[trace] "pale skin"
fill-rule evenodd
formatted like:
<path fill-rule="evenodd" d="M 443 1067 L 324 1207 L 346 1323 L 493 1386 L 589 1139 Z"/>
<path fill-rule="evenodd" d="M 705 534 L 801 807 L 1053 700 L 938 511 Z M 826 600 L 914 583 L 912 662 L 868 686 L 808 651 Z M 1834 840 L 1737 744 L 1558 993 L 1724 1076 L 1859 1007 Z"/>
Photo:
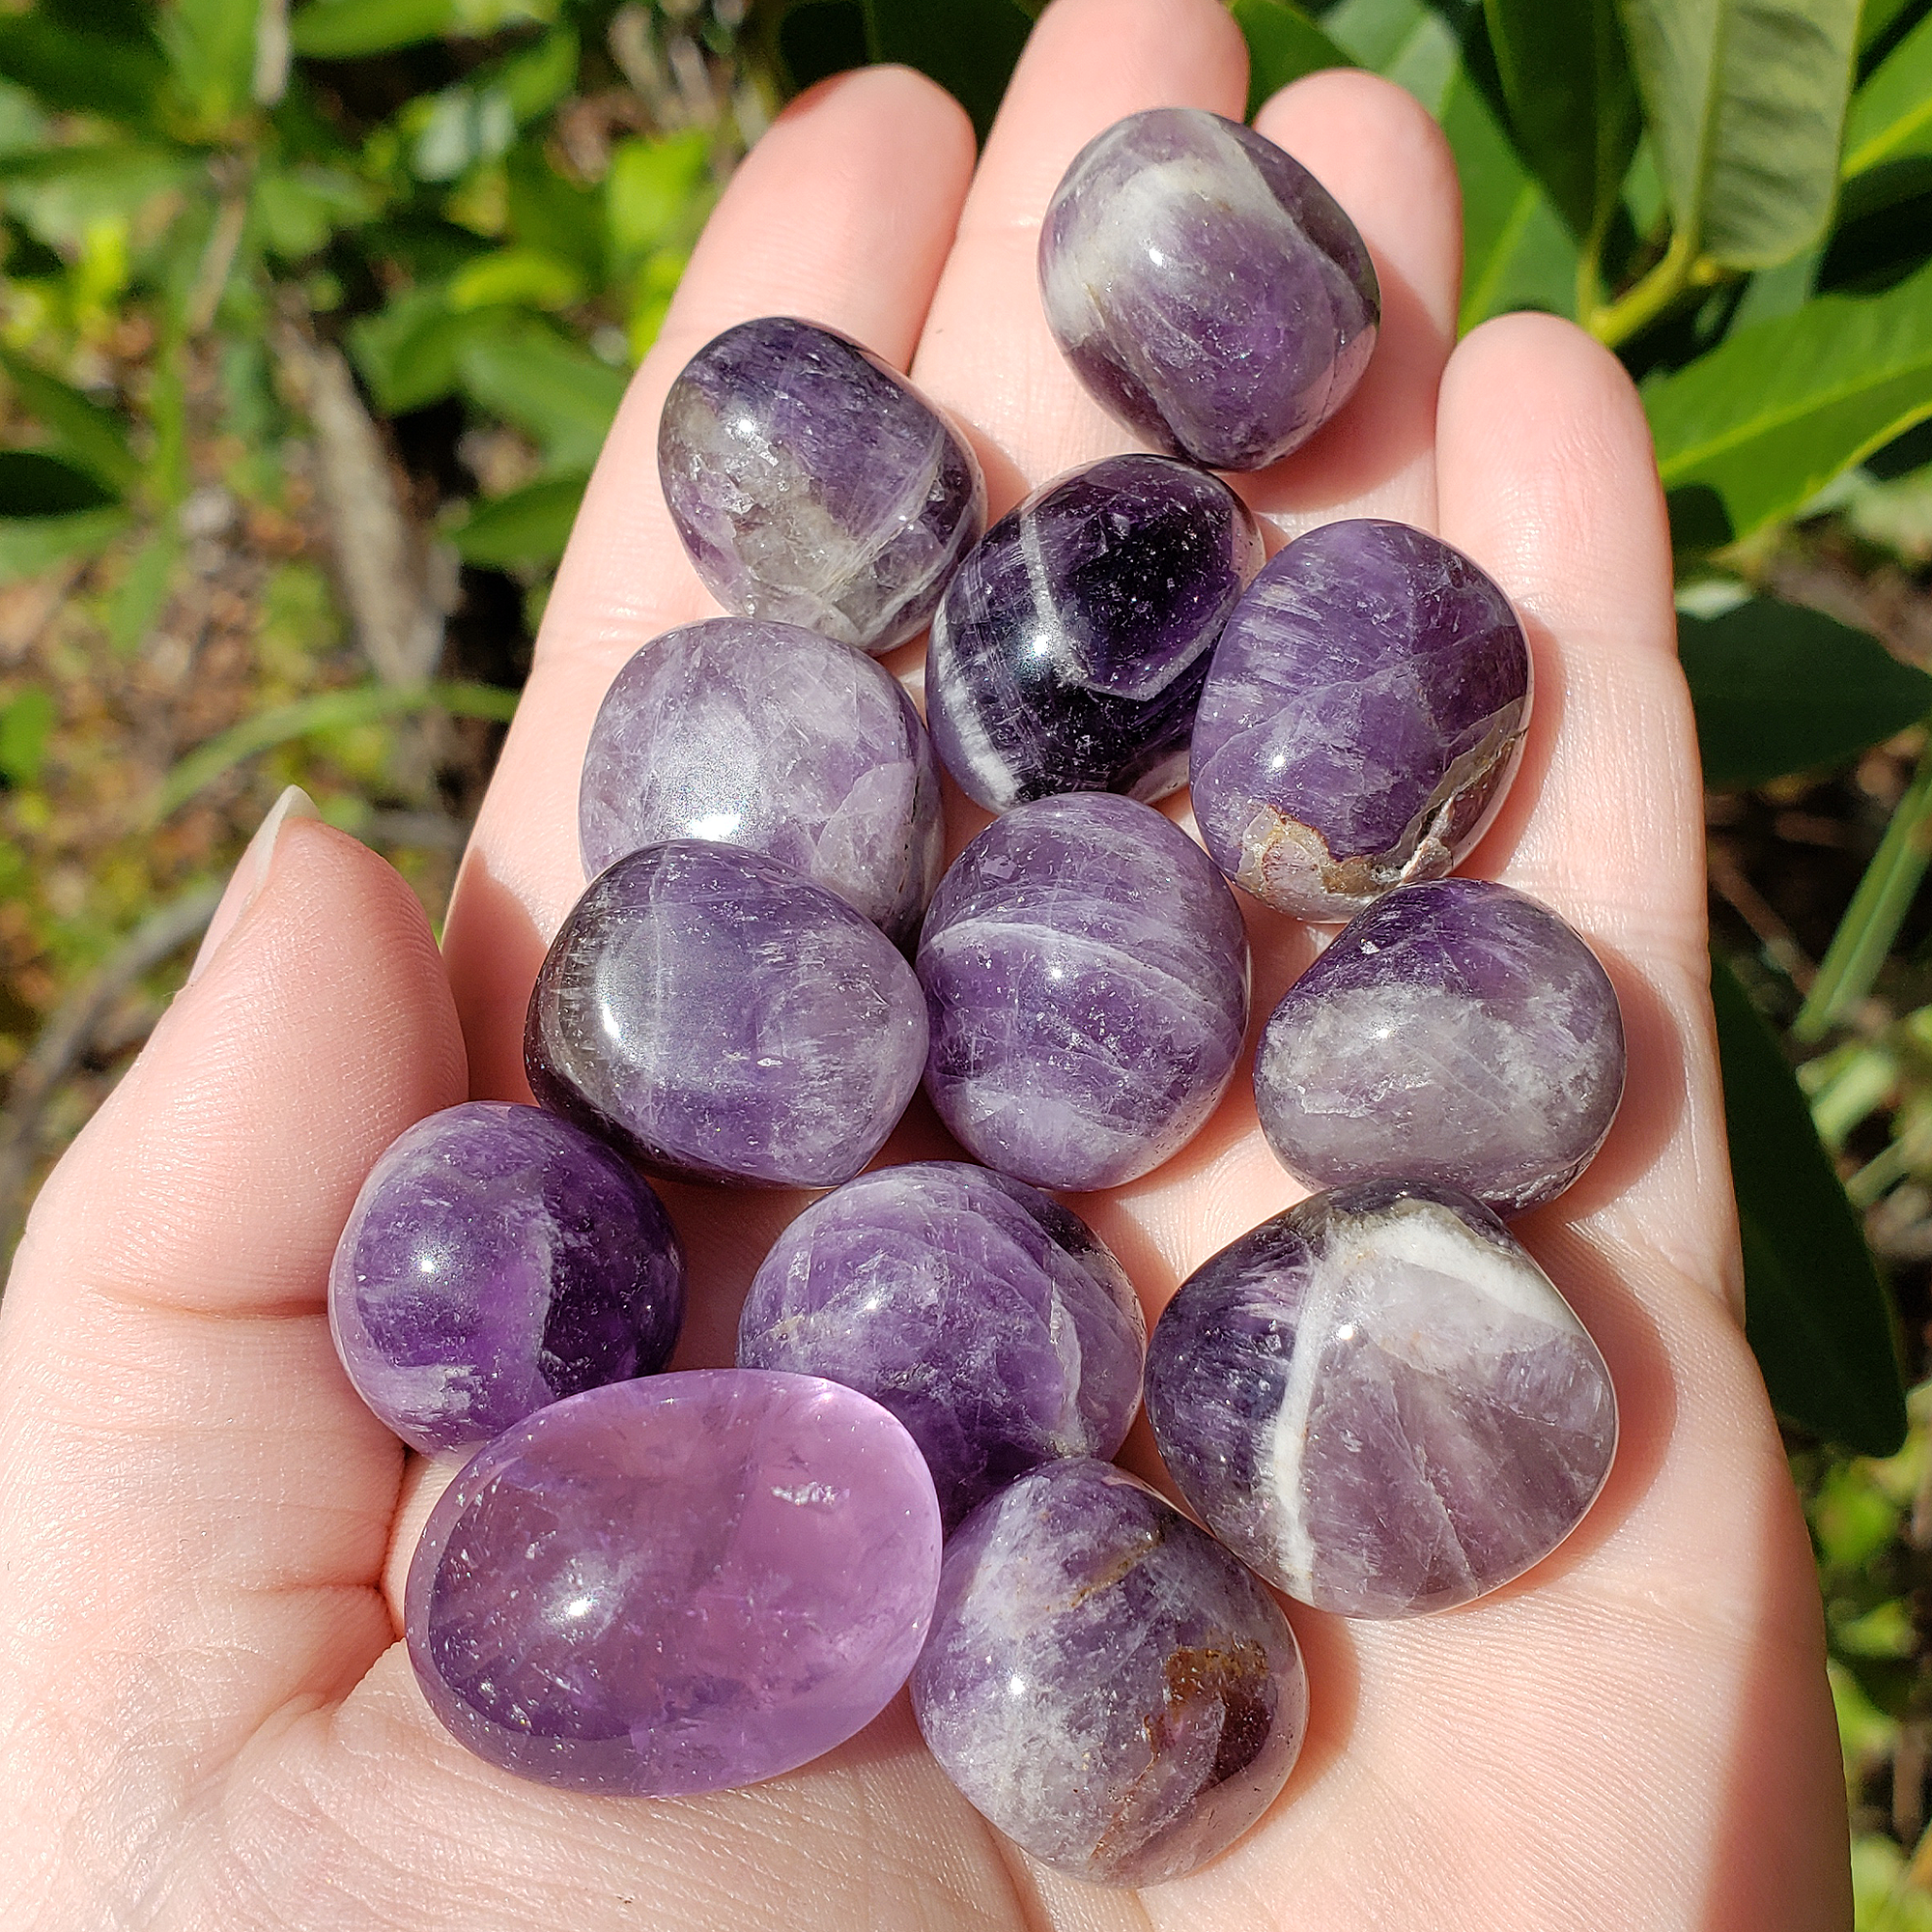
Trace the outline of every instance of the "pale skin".
<path fill-rule="evenodd" d="M 573 824 L 577 768 L 597 700 L 622 660 L 668 626 L 712 613 L 662 509 L 652 452 L 663 389 L 695 348 L 735 320 L 786 311 L 844 328 L 900 365 L 974 432 L 999 513 L 1035 481 L 1132 443 L 1075 385 L 1043 328 L 1032 266 L 1040 211 L 1075 149 L 1117 117 L 1160 103 L 1242 111 L 1242 43 L 1213 0 L 1059 0 L 1037 31 L 978 170 L 962 115 L 923 79 L 889 70 L 828 83 L 783 116 L 736 176 L 611 436 L 547 614 L 534 671 L 469 854 L 440 958 L 414 899 L 385 865 L 346 837 L 298 819 L 243 863 L 191 983 L 42 1194 L 0 1313 L 0 1925 L 42 1928 L 1224 1928 L 1821 1932 L 1850 1923 L 1843 1799 L 1807 1541 L 1739 1319 L 1740 1280 L 1706 984 L 1700 804 L 1690 710 L 1673 654 L 1667 537 L 1640 407 L 1615 361 L 1565 323 L 1511 317 L 1453 344 L 1460 251 L 1454 166 L 1435 127 L 1405 93 L 1359 73 L 1314 76 L 1271 100 L 1258 125 L 1330 185 L 1376 253 L 1386 327 L 1369 376 L 1342 419 L 1244 491 L 1287 533 L 1352 514 L 1428 526 L 1486 565 L 1525 615 L 1539 681 L 1529 753 L 1504 814 L 1466 867 L 1545 898 L 1596 945 L 1617 980 L 1631 1033 L 1630 1091 L 1611 1141 L 1575 1189 L 1517 1227 L 1601 1343 L 1622 1398 L 1621 1453 L 1597 1511 L 1554 1559 L 1485 1604 L 1417 1623 L 1350 1624 L 1293 1609 L 1312 1679 L 1312 1731 L 1293 1779 L 1255 1833 L 1197 1875 L 1135 1895 L 1041 1872 L 998 1839 L 936 1772 L 902 1700 L 831 1757 L 753 1789 L 673 1803 L 554 1794 L 472 1759 L 431 1719 L 397 1636 L 410 1548 L 449 1465 L 406 1458 L 343 1379 L 323 1314 L 328 1258 L 362 1176 L 398 1131 L 467 1094 L 520 1098 L 523 1004 L 544 943 L 582 886 Z M 1266 1152 L 1241 1082 L 1197 1144 L 1145 1181 L 1078 1204 L 1133 1270 L 1152 1315 L 1190 1267 L 1300 1192 Z M 693 1255 L 695 1310 L 677 1365 L 727 1362 L 738 1298 L 763 1243 L 798 1200 L 665 1189 Z M 1305 934 L 1252 908 L 1260 1015 L 1310 953 Z M 930 1122 L 906 1128 L 890 1157 L 943 1151 Z M 982 820 L 949 795 L 953 848 Z M 1124 1460 L 1157 1471 L 1142 1429 Z"/>

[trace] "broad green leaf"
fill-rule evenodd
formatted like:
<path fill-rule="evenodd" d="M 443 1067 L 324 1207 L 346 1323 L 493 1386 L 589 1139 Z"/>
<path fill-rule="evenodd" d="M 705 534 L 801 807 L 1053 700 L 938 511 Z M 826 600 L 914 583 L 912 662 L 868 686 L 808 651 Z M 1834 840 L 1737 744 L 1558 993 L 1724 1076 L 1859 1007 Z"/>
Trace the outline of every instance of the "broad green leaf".
<path fill-rule="evenodd" d="M 251 110 L 256 23 L 262 0 L 172 0 L 157 13 L 157 31 L 168 61 L 175 107 L 180 118 L 176 130 L 193 140 L 215 140 L 227 133 L 238 117 Z"/>
<path fill-rule="evenodd" d="M 256 176 L 251 194 L 250 219 L 263 248 L 285 261 L 300 261 L 324 248 L 337 229 L 360 224 L 374 213 L 378 198 L 369 185 L 341 170 L 306 163 L 292 167 L 264 166 Z"/>
<path fill-rule="evenodd" d="M 602 284 L 606 273 L 605 211 L 599 191 L 580 186 L 555 171 L 538 140 L 526 138 L 504 157 L 508 234 L 517 243 L 572 263 L 590 282 Z"/>
<path fill-rule="evenodd" d="M 1915 27 L 1858 90 L 1846 119 L 1842 172 L 1852 178 L 1884 162 L 1932 155 L 1932 14 Z"/>
<path fill-rule="evenodd" d="M 1774 1406 L 1786 1418 L 1817 1435 L 1868 1455 L 1889 1456 L 1905 1438 L 1906 1411 L 1889 1301 L 1843 1190 L 1817 1139 L 1804 1101 L 1775 1037 L 1723 959 L 1714 956 L 1712 977 L 1731 1160 L 1745 1261 L 1747 1330 Z"/>
<path fill-rule="evenodd" d="M 475 508 L 467 521 L 448 533 L 460 554 L 470 564 L 495 568 L 549 567 L 562 555 L 588 478 L 580 474 L 547 478 Z"/>
<path fill-rule="evenodd" d="M 314 0 L 295 14 L 291 22 L 291 42 L 295 53 L 320 59 L 355 58 L 391 51 L 457 31 L 461 23 L 456 0 Z"/>
<path fill-rule="evenodd" d="M 1830 215 L 1836 185 L 1840 137 L 1852 69 L 1860 0 L 1620 0 L 1630 55 L 1676 234 L 1722 268 L 1769 267 L 1799 252 L 1821 235 Z"/>
<path fill-rule="evenodd" d="M 467 341 L 456 352 L 460 385 L 472 400 L 527 432 L 542 447 L 549 465 L 562 470 L 585 471 L 593 464 L 627 386 L 627 373 L 608 366 L 527 317 L 518 319 L 520 326 Z"/>
<path fill-rule="evenodd" d="M 512 247 L 483 255 L 457 272 L 448 285 L 449 305 L 458 312 L 500 304 L 521 304 L 552 311 L 568 307 L 584 298 L 585 288 L 582 275 L 575 266 L 534 247 Z"/>
<path fill-rule="evenodd" d="M 1032 17 L 1011 0 L 863 0 L 869 52 L 873 61 L 901 63 L 919 70 L 953 95 L 972 119 L 978 135 L 983 140 L 1032 26 Z"/>
<path fill-rule="evenodd" d="M 0 347 L 0 363 L 21 405 L 53 438 L 57 452 L 73 460 L 117 493 L 130 491 L 139 481 L 140 466 L 128 449 L 125 425 L 120 416 L 9 350 Z"/>
<path fill-rule="evenodd" d="M 1321 16 L 1321 29 L 1355 63 L 1382 74 L 1411 92 L 1435 115 L 1440 110 L 1448 84 L 1462 65 L 1456 36 L 1444 18 L 1423 0 L 1344 0 Z"/>
<path fill-rule="evenodd" d="M 1755 786 L 1786 775 L 1837 764 L 1932 713 L 1932 677 L 1896 660 L 1874 638 L 1808 609 L 1761 598 L 1750 600 L 1712 621 L 1679 615 L 1679 651 L 1695 707 L 1705 781 L 1714 790 Z"/>
<path fill-rule="evenodd" d="M 657 140 L 627 139 L 613 150 L 604 185 L 609 249 L 613 263 L 624 269 L 668 243 L 689 242 L 695 236 L 712 195 L 710 136 L 700 129 L 691 129 Z"/>
<path fill-rule="evenodd" d="M 44 144 L 48 126 L 47 119 L 27 90 L 0 78 L 0 154 L 36 150 Z"/>
<path fill-rule="evenodd" d="M 29 685 L 0 707 L 0 775 L 13 786 L 37 784 L 44 762 L 47 742 L 57 716 L 54 700 L 43 688 Z"/>
<path fill-rule="evenodd" d="M 1293 80 L 1314 71 L 1355 64 L 1306 14 L 1287 0 L 1232 0 L 1231 11 L 1248 45 L 1250 77 L 1247 112 L 1251 118 L 1272 95 Z"/>
<path fill-rule="evenodd" d="M 349 354 L 383 412 L 393 415 L 421 408 L 452 394 L 459 384 L 458 356 L 468 342 L 517 333 L 528 321 L 502 307 L 457 312 L 450 306 L 447 285 L 437 284 L 402 292 L 381 310 L 353 324 L 349 331 Z"/>
<path fill-rule="evenodd" d="M 1682 369 L 1646 383 L 1642 392 L 1666 490 L 1701 486 L 1723 507 L 1732 536 L 1742 537 L 1798 509 L 1831 479 L 1932 412 L 1932 266 L 1882 295 L 1868 298 L 1820 296 L 1786 317 L 1735 333 Z"/>
<path fill-rule="evenodd" d="M 0 157 L 0 189 L 6 208 L 43 242 L 71 256 L 85 246 L 91 234 L 109 224 L 130 225 L 157 195 L 185 187 L 199 171 L 181 152 L 128 141 L 52 149 L 34 155 Z"/>
<path fill-rule="evenodd" d="M 1859 48 L 1861 56 L 1885 40 L 1899 19 L 1913 10 L 1918 0 L 1863 0 L 1859 19 Z"/>
<path fill-rule="evenodd" d="M 47 9 L 0 16 L 0 74 L 27 89 L 48 110 L 91 112 L 138 126 L 148 125 L 166 77 L 166 66 L 150 33 L 129 37 L 94 31 L 50 17 Z"/>
<path fill-rule="evenodd" d="M 505 58 L 492 70 L 492 85 L 501 89 L 520 127 L 542 115 L 570 93 L 578 77 L 580 47 L 577 34 L 568 28 L 557 28 L 533 46 Z"/>
<path fill-rule="evenodd" d="M 90 470 L 45 452 L 25 450 L 0 450 L 0 518 L 49 518 L 108 507 L 118 501 L 118 495 Z"/>
<path fill-rule="evenodd" d="M 129 518 L 125 508 L 114 507 L 58 515 L 0 518 L 0 584 L 37 575 L 69 557 L 101 551 L 126 526 Z"/>
<path fill-rule="evenodd" d="M 411 102 L 403 118 L 412 136 L 409 167 L 417 180 L 430 183 L 458 181 L 474 163 L 503 155 L 516 134 L 516 114 L 507 94 L 496 87 L 460 85 Z"/>

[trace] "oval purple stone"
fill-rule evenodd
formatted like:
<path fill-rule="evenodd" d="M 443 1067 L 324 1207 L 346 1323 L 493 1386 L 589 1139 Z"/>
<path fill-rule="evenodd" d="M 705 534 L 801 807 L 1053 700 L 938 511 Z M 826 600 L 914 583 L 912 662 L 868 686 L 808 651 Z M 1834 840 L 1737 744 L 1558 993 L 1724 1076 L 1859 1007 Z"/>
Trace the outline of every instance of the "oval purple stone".
<path fill-rule="evenodd" d="M 1574 930 L 1539 902 L 1497 883 L 1459 878 L 1399 888 L 1351 921 L 1290 989 L 1267 1023 L 1256 1061 L 1255 1089 L 1261 1123 L 1274 1152 L 1291 1171 L 1318 1188 L 1398 1175 L 1456 1187 L 1507 1215 L 1538 1206 L 1567 1189 L 1593 1158 L 1615 1118 L 1625 1077 L 1625 1040 L 1616 993 L 1595 954 Z"/>
<path fill-rule="evenodd" d="M 758 1270 L 740 1318 L 739 1364 L 817 1375 L 864 1391 L 903 1421 L 927 1459 L 948 1527 L 1018 1474 L 1052 1456 L 1110 1456 L 1121 1446 L 1138 1406 L 1146 1325 L 1123 1267 L 1077 1216 L 1028 1184 L 964 1162 L 899 1165 L 864 1174 L 809 1208 L 784 1231 Z"/>
<path fill-rule="evenodd" d="M 1503 591 L 1466 556 L 1430 534 L 1398 523 L 1357 519 L 1320 526 L 1285 548 L 1263 568 L 1228 621 L 1204 688 L 1191 749 L 1192 803 L 1205 844 L 1230 878 L 1272 906 L 1309 921 L 1345 921 L 1393 886 L 1446 874 L 1472 847 L 1497 810 L 1517 765 L 1530 709 L 1531 663 L 1524 634 Z"/>
<path fill-rule="evenodd" d="M 1186 1874 L 1226 1849 L 1261 1817 L 1289 1776 L 1305 1732 L 1308 1689 L 1295 1636 L 1269 1593 L 1225 1550 L 1148 1488 L 1106 1463 L 1081 1460 L 1044 1463 L 980 1507 L 948 1543 L 931 1634 L 911 1680 L 915 1714 L 935 1759 L 967 1799 L 1002 1832 L 1049 1867 L 1105 1885 L 1147 1885 Z"/>
<path fill-rule="evenodd" d="M 1306 169 L 1255 131 L 1199 108 L 1155 108 L 1129 116 L 1092 140 L 1072 161 L 1044 216 L 1038 253 L 1041 294 L 1049 327 L 1079 378 L 1099 402 L 1157 448 L 1216 469 L 1257 469 L 1298 446 L 1346 402 L 1366 368 L 1379 326 L 1379 291 L 1369 254 L 1347 214 Z"/>
<path fill-rule="evenodd" d="M 385 1424 L 415 1448 L 430 1453 L 483 1441 L 548 1405 L 593 1386 L 652 1374 L 670 1356 L 684 1309 L 684 1255 L 657 1196 L 612 1151 L 567 1122 L 529 1106 L 471 1101 L 434 1114 L 406 1131 L 383 1153 L 358 1195 L 335 1253 L 329 1283 L 330 1325 L 339 1354 L 356 1391 Z"/>
<path fill-rule="evenodd" d="M 436 1503 L 410 1570 L 406 1601 L 407 1640 L 418 1680 L 436 1716 L 472 1752 L 526 1778 L 579 1791 L 675 1797 L 746 1785 L 801 1766 L 855 1734 L 883 1709 L 906 1679 L 927 1631 L 938 1577 L 941 1530 L 929 1476 L 913 1441 L 892 1416 L 860 1394 L 812 1378 L 723 1370 L 681 1373 L 592 1390 L 544 1410 L 479 1451 Z"/>
<path fill-rule="evenodd" d="M 1222 1542 L 1269 1581 L 1314 1606 L 1350 1617 L 1398 1617 L 1454 1607 L 1495 1590 L 1548 1556 L 1582 1520 L 1609 1472 L 1617 1435 L 1616 1401 L 1602 1355 L 1554 1286 L 1492 1212 L 1469 1197 L 1423 1182 L 1377 1181 L 1315 1196 L 1259 1226 L 1212 1258 L 1184 1282 L 1156 1325 L 1148 1355 L 1145 1403 L 1165 1464 L 1183 1495 Z"/>

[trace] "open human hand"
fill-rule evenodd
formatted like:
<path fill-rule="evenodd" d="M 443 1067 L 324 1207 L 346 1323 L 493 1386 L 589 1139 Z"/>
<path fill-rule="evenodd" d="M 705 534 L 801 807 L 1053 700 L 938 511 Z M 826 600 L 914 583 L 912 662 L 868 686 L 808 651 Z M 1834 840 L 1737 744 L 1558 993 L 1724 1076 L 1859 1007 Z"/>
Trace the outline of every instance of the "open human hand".
<path fill-rule="evenodd" d="M 547 613 L 534 669 L 466 862 L 441 958 L 402 882 L 355 841 L 298 816 L 277 818 L 244 858 L 187 990 L 41 1195 L 0 1317 L 0 1916 L 8 1927 L 787 1928 L 1821 1928 L 1849 1923 L 1843 1805 L 1809 1551 L 1741 1322 L 1738 1263 L 1706 984 L 1700 801 L 1689 706 L 1674 659 L 1667 535 L 1641 410 L 1615 361 L 1567 324 L 1533 316 L 1490 323 L 1452 350 L 1460 252 L 1454 166 L 1435 127 L 1406 94 L 1364 74 L 1322 73 L 1277 96 L 1258 124 L 1337 194 L 1377 256 L 1384 332 L 1362 389 L 1321 436 L 1241 489 L 1285 532 L 1361 513 L 1427 526 L 1473 555 L 1512 593 L 1533 639 L 1538 696 L 1526 759 L 1501 818 L 1464 869 L 1526 888 L 1586 934 L 1613 974 L 1629 1025 L 1630 1089 L 1609 1143 L 1571 1193 L 1515 1225 L 1601 1343 L 1622 1400 L 1620 1458 L 1597 1509 L 1557 1555 L 1493 1598 L 1435 1619 L 1351 1624 L 1294 1608 L 1313 1701 L 1302 1762 L 1261 1826 L 1200 1873 L 1136 1896 L 1043 1873 L 998 1838 L 936 1771 L 901 1699 L 857 1739 L 804 1770 L 750 1789 L 679 1802 L 585 1798 L 524 1783 L 469 1756 L 431 1719 L 397 1637 L 407 1560 L 449 1463 L 409 1458 L 356 1400 L 333 1357 L 324 1307 L 328 1258 L 364 1173 L 406 1124 L 469 1094 L 521 1098 L 524 1005 L 546 941 L 582 887 L 574 816 L 578 767 L 594 710 L 616 667 L 655 634 L 711 612 L 661 504 L 653 450 L 663 390 L 695 348 L 738 319 L 791 312 L 845 330 L 903 367 L 976 436 L 997 515 L 1043 477 L 1125 445 L 1053 349 L 1035 290 L 1038 218 L 1068 159 L 1102 126 L 1151 104 L 1241 112 L 1241 39 L 1214 0 L 1059 0 L 1037 28 L 979 168 L 959 109 L 916 75 L 875 70 L 817 88 L 783 115 L 733 180 L 609 441 Z M 1133 1271 L 1151 1316 L 1198 1262 L 1293 1199 L 1240 1081 L 1198 1141 L 1145 1180 L 1077 1205 Z M 664 1187 L 692 1256 L 693 1313 L 675 1366 L 726 1364 L 744 1285 L 798 1198 Z M 1300 928 L 1253 907 L 1257 1026 L 1312 951 Z M 919 1107 L 887 1159 L 947 1151 Z M 984 818 L 951 793 L 952 849 Z M 1123 1460 L 1158 1474 L 1143 1424 Z"/>

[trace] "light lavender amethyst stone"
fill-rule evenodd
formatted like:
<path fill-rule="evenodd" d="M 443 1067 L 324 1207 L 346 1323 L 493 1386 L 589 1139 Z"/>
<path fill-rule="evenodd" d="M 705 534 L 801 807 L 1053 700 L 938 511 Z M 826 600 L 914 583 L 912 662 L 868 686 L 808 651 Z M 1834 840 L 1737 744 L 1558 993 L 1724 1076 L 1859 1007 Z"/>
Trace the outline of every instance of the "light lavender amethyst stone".
<path fill-rule="evenodd" d="M 669 1358 L 684 1308 L 684 1257 L 676 1236 L 657 1198 L 613 1151 L 567 1122 L 530 1106 L 470 1101 L 434 1114 L 409 1129 L 384 1152 L 358 1194 L 334 1256 L 329 1286 L 330 1329 L 351 1380 L 377 1416 L 413 1447 L 429 1453 L 483 1441 L 553 1402 L 597 1385 L 652 1374 Z"/>
<path fill-rule="evenodd" d="M 859 1389 L 895 1413 L 918 1441 L 931 1469 L 948 1527 L 1014 1477 L 1049 1457 L 1110 1456 L 1121 1446 L 1139 1403 L 1146 1325 L 1123 1267 L 1077 1216 L 1030 1185 L 967 1163 L 930 1161 L 865 1173 L 810 1206 L 780 1237 L 755 1276 L 740 1319 L 739 1365 L 817 1375 Z"/>
<path fill-rule="evenodd" d="M 658 462 L 668 509 L 699 577 L 725 607 L 744 615 L 799 624 L 874 654 L 883 653 L 924 628 L 953 568 L 984 528 L 984 489 L 977 460 L 966 442 L 924 397 L 884 360 L 839 333 L 791 317 L 767 317 L 735 326 L 702 348 L 670 385 L 661 420 Z"/>
<path fill-rule="evenodd" d="M 1320 526 L 1283 549 L 1259 573 L 1225 628 L 1199 704 L 1191 755 L 1192 803 L 1205 843 L 1228 876 L 1268 904 L 1308 921 L 1345 921 L 1393 886 L 1446 874 L 1473 846 L 1498 809 L 1518 762 L 1530 710 L 1531 664 L 1523 631 L 1501 589 L 1466 556 L 1430 534 L 1398 523 L 1357 519 Z"/>
<path fill-rule="evenodd" d="M 725 618 L 681 626 L 641 648 L 618 672 L 596 717 L 584 760 L 579 802 L 580 845 L 587 877 L 629 851 L 679 837 L 725 842 L 763 853 L 838 894 L 902 946 L 909 944 L 941 871 L 943 836 L 938 772 L 924 726 L 897 682 L 873 661 L 794 625 Z"/>
<path fill-rule="evenodd" d="M 1340 206 L 1301 165 L 1255 131 L 1197 108 L 1157 108 L 1131 115 L 1092 139 L 1071 163 L 1046 213 L 1039 241 L 1039 281 L 1048 325 L 1079 378 L 1099 402 L 1157 448 L 1214 469 L 1247 470 L 1269 464 L 1302 442 L 1345 403 L 1365 371 L 1379 326 L 1379 289 L 1367 250 Z"/>
<path fill-rule="evenodd" d="M 1079 1190 L 1113 1186 L 1150 1171 L 1178 1151 L 1207 1121 L 1231 1078 L 1247 1019 L 1248 949 L 1234 895 L 1200 848 L 1157 810 L 1115 794 L 1088 793 L 1037 800 L 1007 813 L 971 841 L 943 879 L 925 922 L 917 960 L 931 1021 L 925 1089 L 949 1129 L 984 1163 L 1041 1186 Z"/>
<path fill-rule="evenodd" d="M 980 1508 L 949 1542 L 931 1632 L 911 1680 L 915 1715 L 937 1762 L 969 1801 L 1001 1831 L 1047 1866 L 1105 1885 L 1146 1885 L 1184 1875 L 1225 1850 L 1262 1816 L 1288 1778 L 1305 1733 L 1308 1687 L 1293 1632 L 1267 1591 L 1225 1550 L 1144 1485 L 1106 1463 L 1081 1460 L 1043 1463 Z"/>
<path fill-rule="evenodd" d="M 533 987 L 526 1027 L 526 1067 L 536 1098 L 668 1176 L 771 1185 L 830 1186 L 851 1178 L 879 1151 L 918 1085 L 928 1033 L 917 980 L 890 941 L 843 900 L 772 860 L 724 844 L 676 839 L 625 856 L 592 882 L 558 930 Z"/>
<path fill-rule="evenodd" d="M 1488 1208 L 1448 1188 L 1391 1179 L 1318 1195 L 1264 1223 L 1209 1260 L 1183 1284 L 1157 1323 L 1147 1361 L 1146 1404 L 1156 1439 L 1175 1484 L 1218 1538 L 1255 1570 L 1299 1600 L 1350 1617 L 1400 1617 L 1461 1605 L 1505 1584 L 1548 1556 L 1581 1520 L 1608 1474 L 1617 1436 L 1616 1401 L 1603 1357 L 1552 1283 Z"/>
<path fill-rule="evenodd" d="M 1351 921 L 1287 993 L 1266 1025 L 1255 1065 L 1255 1090 L 1262 1127 L 1283 1165 L 1318 1188 L 1397 1175 L 1452 1186 L 1508 1215 L 1540 1205 L 1566 1189 L 1595 1156 L 1615 1117 L 1625 1079 L 1625 1040 L 1616 994 L 1601 964 L 1582 939 L 1546 906 L 1498 883 L 1457 878 L 1399 888 Z"/>

